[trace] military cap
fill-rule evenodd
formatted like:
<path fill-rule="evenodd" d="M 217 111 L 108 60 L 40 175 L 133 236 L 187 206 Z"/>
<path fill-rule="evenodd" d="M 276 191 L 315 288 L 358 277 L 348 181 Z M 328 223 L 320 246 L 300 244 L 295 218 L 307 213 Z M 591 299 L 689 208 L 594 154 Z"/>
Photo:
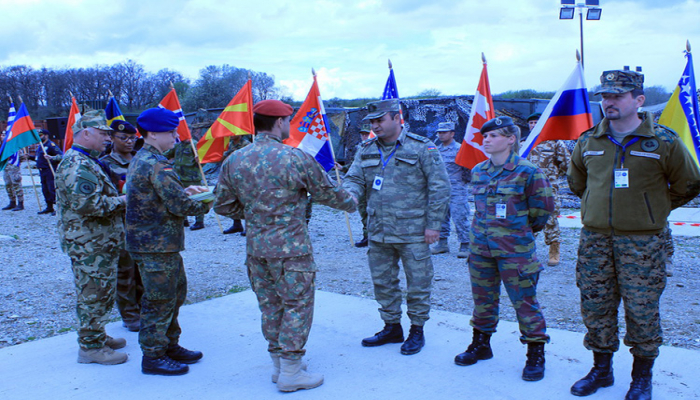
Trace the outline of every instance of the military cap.
<path fill-rule="evenodd" d="M 485 123 L 482 127 L 480 131 L 482 135 L 494 130 L 504 128 L 510 126 L 514 126 L 513 120 L 509 117 L 505 116 L 501 116 L 490 120 Z"/>
<path fill-rule="evenodd" d="M 454 122 L 442 122 L 438 124 L 438 127 L 437 132 L 444 132 L 455 131 L 455 126 Z"/>
<path fill-rule="evenodd" d="M 137 119 L 137 124 L 143 129 L 150 132 L 167 132 L 176 129 L 179 125 L 179 118 L 175 113 L 167 109 L 160 107 L 148 109 L 141 113 Z"/>
<path fill-rule="evenodd" d="M 610 93 L 623 94 L 631 91 L 635 89 L 643 89 L 644 75 L 638 72 L 626 70 L 612 70 L 608 71 L 604 71 L 600 77 L 601 87 L 597 90 L 595 94 Z"/>
<path fill-rule="evenodd" d="M 266 116 L 275 117 L 285 117 L 290 116 L 293 112 L 293 108 L 289 105 L 281 101 L 277 100 L 270 99 L 268 100 L 263 100 L 255 104 L 253 108 L 254 113 Z"/>
<path fill-rule="evenodd" d="M 82 130 L 89 127 L 93 127 L 98 129 L 107 131 L 111 131 L 112 129 L 107 123 L 107 121 L 104 110 L 93 110 L 89 111 L 82 115 L 81 119 L 74 124 L 72 128 L 74 133 Z"/>
<path fill-rule="evenodd" d="M 369 134 L 371 132 L 371 128 L 370 124 L 363 124 L 361 127 L 359 132 L 361 133 L 365 133 Z"/>
<path fill-rule="evenodd" d="M 528 116 L 526 121 L 529 122 L 533 120 L 539 120 L 542 115 L 542 114 L 538 112 L 534 112 L 536 113 L 533 113 L 529 116 Z"/>
<path fill-rule="evenodd" d="M 137 131 L 135 127 L 128 122 L 123 120 L 114 120 L 110 125 L 110 126 L 113 131 L 118 132 L 129 134 L 135 134 Z"/>
<path fill-rule="evenodd" d="M 389 112 L 400 112 L 400 104 L 398 99 L 389 99 L 373 102 L 367 103 L 368 114 L 362 120 L 367 120 L 376 119 L 380 118 Z"/>

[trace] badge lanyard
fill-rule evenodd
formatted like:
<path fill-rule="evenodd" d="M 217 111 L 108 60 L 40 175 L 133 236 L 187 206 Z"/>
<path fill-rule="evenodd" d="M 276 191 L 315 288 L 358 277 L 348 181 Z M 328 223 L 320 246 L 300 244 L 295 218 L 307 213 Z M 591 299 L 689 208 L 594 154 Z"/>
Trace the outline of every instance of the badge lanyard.
<path fill-rule="evenodd" d="M 380 154 L 380 158 L 382 165 L 381 175 L 376 175 L 373 182 L 372 188 L 375 190 L 380 190 L 382 186 L 384 177 L 383 179 L 384 171 L 386 166 L 397 151 L 399 144 L 397 140 L 396 145 L 392 152 L 388 156 L 386 160 L 384 160 L 383 151 L 382 153 L 381 145 L 378 144 L 378 150 Z"/>
<path fill-rule="evenodd" d="M 621 168 L 624 168 L 625 150 L 630 146 L 638 141 L 639 141 L 639 137 L 635 137 L 629 141 L 626 145 L 623 145 L 614 138 L 613 137 L 608 135 L 609 140 L 615 144 L 616 145 L 622 148 L 621 164 Z"/>
<path fill-rule="evenodd" d="M 614 168 L 614 187 L 620 189 L 625 188 L 629 188 L 629 173 L 628 169 L 624 168 L 625 150 L 630 146 L 638 141 L 640 137 L 635 137 L 629 141 L 626 145 L 623 145 L 614 138 L 612 136 L 608 136 L 611 142 L 612 142 L 619 147 L 622 148 L 621 163 L 620 168 Z"/>
<path fill-rule="evenodd" d="M 111 169 L 108 165 L 104 164 L 96 158 L 86 151 L 80 148 L 72 146 L 71 149 L 72 149 L 80 153 L 85 155 L 92 160 L 98 164 L 106 175 L 111 178 Z"/>

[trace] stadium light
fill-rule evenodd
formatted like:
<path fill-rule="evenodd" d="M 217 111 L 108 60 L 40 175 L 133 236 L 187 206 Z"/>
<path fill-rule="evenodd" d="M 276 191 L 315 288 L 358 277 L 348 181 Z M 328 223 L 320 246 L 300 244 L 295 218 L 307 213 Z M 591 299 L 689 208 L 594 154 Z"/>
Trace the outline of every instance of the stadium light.
<path fill-rule="evenodd" d="M 583 9 L 587 9 L 586 20 L 600 20 L 602 12 L 599 0 L 585 0 L 585 3 L 580 3 L 576 4 L 576 0 L 560 0 L 561 5 L 559 17 L 560 20 L 574 19 L 575 9 L 579 10 L 580 45 L 581 61 L 581 66 L 584 67 L 584 50 L 583 27 Z"/>

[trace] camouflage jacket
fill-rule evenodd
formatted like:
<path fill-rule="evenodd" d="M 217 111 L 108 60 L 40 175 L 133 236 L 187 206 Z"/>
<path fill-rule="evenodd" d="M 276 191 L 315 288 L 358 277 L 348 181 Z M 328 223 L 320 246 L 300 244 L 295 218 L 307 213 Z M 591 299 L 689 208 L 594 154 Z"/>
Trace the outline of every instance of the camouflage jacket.
<path fill-rule="evenodd" d="M 101 162 L 109 167 L 112 175 L 113 182 L 118 185 L 120 181 L 125 181 L 129 165 L 132 160 L 127 160 L 123 157 L 117 153 L 113 152 L 100 158 Z"/>
<path fill-rule="evenodd" d="M 183 225 L 185 217 L 205 214 L 208 210 L 208 205 L 188 198 L 178 176 L 174 172 L 172 164 L 159 150 L 145 143 L 132 160 L 127 173 L 126 239 L 128 252 L 154 253 L 177 252 L 184 250 L 184 230 Z"/>
<path fill-rule="evenodd" d="M 223 154 L 223 156 L 222 160 L 225 160 L 230 154 L 251 144 L 251 142 L 246 139 L 242 137 L 238 138 L 238 142 L 234 142 L 232 137 L 230 141 L 229 140 L 229 145 L 227 149 Z"/>
<path fill-rule="evenodd" d="M 185 186 L 189 186 L 190 183 L 200 185 L 202 180 L 201 173 L 199 168 L 197 155 L 193 151 L 189 140 L 178 142 L 172 149 L 165 152 L 164 155 L 173 161 L 173 169 L 182 182 L 189 183 Z M 195 148 L 196 148 L 197 142 L 192 139 Z"/>
<path fill-rule="evenodd" d="M 124 199 L 120 198 L 116 187 L 98 162 L 99 152 L 86 149 L 74 143 L 72 148 L 67 151 L 56 171 L 56 189 L 58 213 L 59 213 L 58 230 L 61 247 L 66 254 L 79 253 L 89 253 L 101 251 L 110 251 L 123 247 L 124 239 L 123 215 L 125 204 Z"/>
<path fill-rule="evenodd" d="M 599 233 L 636 234 L 656 234 L 665 228 L 670 211 L 687 203 L 700 193 L 700 173 L 684 144 L 672 130 L 653 122 L 653 115 L 649 113 L 639 114 L 643 121 L 637 129 L 623 140 L 622 145 L 627 146 L 624 150 L 609 139 L 609 121 L 606 117 L 597 125 L 581 135 L 576 144 L 568 172 L 568 181 L 572 192 L 581 198 L 581 215 L 583 225 L 588 229 Z M 629 188 L 615 188 L 614 170 L 622 168 L 622 158 L 628 174 Z"/>
<path fill-rule="evenodd" d="M 475 208 L 470 237 L 470 252 L 487 257 L 519 257 L 531 255 L 535 250 L 535 240 L 534 233 L 543 229 L 555 207 L 553 194 L 547 176 L 532 163 L 512 152 L 503 166 L 494 166 L 490 159 L 480 163 L 472 169 L 472 180 Z"/>
<path fill-rule="evenodd" d="M 425 229 L 440 230 L 444 220 L 450 196 L 450 182 L 442 158 L 434 144 L 427 138 L 403 130 L 398 138 L 394 155 L 390 159 L 388 154 L 383 154 L 386 165 L 383 171 L 378 139 L 374 138 L 363 142 L 361 150 L 357 153 L 342 185 L 358 198 L 365 195 L 367 199 L 368 227 L 370 239 L 377 242 L 390 243 L 417 243 L 425 240 Z M 380 190 L 373 189 L 374 178 L 383 176 L 383 182 Z"/>
<path fill-rule="evenodd" d="M 540 168 L 548 177 L 552 186 L 558 186 L 558 178 L 566 176 L 567 171 L 570 160 L 569 152 L 566 147 L 563 141 L 555 140 L 551 140 L 540 143 L 532 149 L 527 158 L 531 162 Z"/>
<path fill-rule="evenodd" d="M 449 145 L 445 145 L 439 142 L 436 147 L 440 152 L 447 171 L 452 189 L 452 191 L 460 191 L 466 194 L 467 184 L 470 180 L 471 172 L 469 169 L 455 163 L 456 156 L 460 149 L 461 145 L 454 140 Z"/>
<path fill-rule="evenodd" d="M 284 258 L 312 254 L 312 248 L 305 219 L 305 214 L 308 192 L 312 195 L 314 202 L 338 209 L 351 212 L 356 209 L 355 202 L 347 191 L 333 185 L 326 173 L 315 159 L 301 150 L 282 144 L 280 139 L 263 132 L 257 135 L 254 143 L 231 154 L 224 162 L 218 184 L 214 209 L 216 213 L 234 218 L 245 218 L 247 234 L 247 254 L 258 257 L 275 258 Z"/>

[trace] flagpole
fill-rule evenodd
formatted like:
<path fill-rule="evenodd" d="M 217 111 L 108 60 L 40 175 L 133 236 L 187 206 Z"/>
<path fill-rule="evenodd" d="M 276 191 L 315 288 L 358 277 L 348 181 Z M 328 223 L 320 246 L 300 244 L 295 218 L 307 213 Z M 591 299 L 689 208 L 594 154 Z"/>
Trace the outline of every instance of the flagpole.
<path fill-rule="evenodd" d="M 50 159 L 46 161 L 47 162 L 49 166 L 53 177 L 55 178 L 55 172 Z M 46 149 L 43 144 L 43 141 L 40 140 L 39 145 L 41 146 L 44 156 L 48 155 L 46 151 Z M 20 102 L 21 105 L 23 102 L 21 96 L 17 96 Z M 36 159 L 36 154 L 35 157 Z"/>
<path fill-rule="evenodd" d="M 37 200 L 37 203 L 40 210 L 41 208 L 41 204 L 33 177 L 33 175 L 31 165 L 27 159 L 26 161 L 30 176 L 34 193 Z M 20 150 L 21 152 L 20 159 L 22 159 L 22 156 L 26 155 L 25 150 L 24 148 Z M 8 97 L 10 101 L 10 103 L 13 103 L 13 100 L 10 94 L 8 92 Z M 21 102 L 21 98 L 20 96 L 20 100 Z"/>
<path fill-rule="evenodd" d="M 354 245 L 354 241 L 351 226 L 349 220 L 349 215 L 347 211 L 344 212 L 347 227 L 348 229 L 350 244 L 352 248 Z M 328 140 L 331 150 L 332 157 L 335 165 L 336 163 L 336 157 L 335 155 L 329 127 L 325 126 L 328 136 Z M 337 180 L 339 185 L 342 184 L 342 180 L 339 174 L 338 168 L 334 166 L 335 171 Z M 316 81 L 316 72 L 312 67 L 312 73 L 314 81 Z M 323 119 L 324 125 L 326 125 L 326 117 L 324 112 Z M 319 102 L 323 101 L 320 98 Z M 344 130 L 344 123 L 343 128 Z"/>

